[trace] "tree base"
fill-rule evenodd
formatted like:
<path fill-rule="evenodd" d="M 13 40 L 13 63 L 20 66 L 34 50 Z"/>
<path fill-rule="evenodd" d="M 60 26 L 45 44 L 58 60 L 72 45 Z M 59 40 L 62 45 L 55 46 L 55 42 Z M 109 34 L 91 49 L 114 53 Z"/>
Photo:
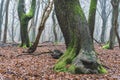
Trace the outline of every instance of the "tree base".
<path fill-rule="evenodd" d="M 96 57 L 96 53 L 93 51 L 90 52 L 82 50 L 76 57 L 75 53 L 76 55 L 75 51 L 76 53 L 75 49 L 73 49 L 70 51 L 69 52 L 69 48 L 64 54 L 55 65 L 54 68 L 55 71 L 58 72 L 68 72 L 76 74 L 100 74 L 107 73 L 106 69 L 99 63 L 98 62 L 97 58 Z"/>

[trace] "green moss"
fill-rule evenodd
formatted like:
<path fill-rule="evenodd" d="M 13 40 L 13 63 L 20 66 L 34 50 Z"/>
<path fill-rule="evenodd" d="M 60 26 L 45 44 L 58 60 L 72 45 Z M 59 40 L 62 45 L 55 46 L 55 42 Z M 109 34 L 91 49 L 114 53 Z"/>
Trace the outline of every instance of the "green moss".
<path fill-rule="evenodd" d="M 104 49 L 109 49 L 109 43 L 108 43 L 103 46 L 101 47 Z"/>
<path fill-rule="evenodd" d="M 21 46 L 24 48 L 27 48 L 27 46 L 25 45 Z"/>
<path fill-rule="evenodd" d="M 75 56 L 75 49 L 70 47 L 69 47 L 62 57 L 60 57 L 60 58 L 56 64 L 55 63 L 54 70 L 57 72 L 66 72 L 67 71 L 67 67 L 66 66 L 71 63 Z"/>
<path fill-rule="evenodd" d="M 56 64 L 55 65 L 54 70 L 57 72 L 66 72 L 67 70 L 65 66 L 66 66 L 66 62 L 65 61 L 61 61 Z"/>
<path fill-rule="evenodd" d="M 30 47 L 34 44 L 30 43 L 29 43 Z"/>
<path fill-rule="evenodd" d="M 80 15 L 83 21 L 85 18 L 82 8 L 81 9 L 80 5 L 76 5 L 74 9 L 75 11 L 74 10 L 75 14 L 80 14 Z"/>
<path fill-rule="evenodd" d="M 68 72 L 75 74 L 75 69 L 76 69 L 75 65 L 71 65 L 68 69 Z"/>
<path fill-rule="evenodd" d="M 67 64 L 71 64 L 72 62 L 71 58 L 67 58 L 66 61 Z"/>
<path fill-rule="evenodd" d="M 107 71 L 101 64 L 98 68 L 98 70 L 100 74 L 104 74 L 108 72 Z"/>
<path fill-rule="evenodd" d="M 91 16 L 91 15 L 95 10 L 96 12 L 97 1 L 98 0 L 91 0 L 89 12 L 89 16 Z"/>

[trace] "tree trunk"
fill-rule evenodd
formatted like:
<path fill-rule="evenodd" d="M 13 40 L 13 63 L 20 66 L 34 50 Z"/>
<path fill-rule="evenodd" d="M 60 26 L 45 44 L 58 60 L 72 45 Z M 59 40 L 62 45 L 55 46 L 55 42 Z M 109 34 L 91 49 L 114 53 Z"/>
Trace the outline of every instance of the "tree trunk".
<path fill-rule="evenodd" d="M 63 33 L 65 40 L 65 41 L 69 40 L 68 42 L 68 46 L 66 51 L 62 57 L 60 57 L 59 61 L 55 64 L 54 69 L 54 70 L 58 72 L 62 71 L 65 72 L 67 71 L 73 73 L 104 73 L 105 71 L 105 69 L 100 65 L 102 64 L 98 63 L 98 59 L 95 51 L 94 50 L 93 43 L 91 37 L 89 33 L 89 29 L 85 16 L 79 3 L 79 0 L 54 0 L 56 14 L 61 30 Z"/>
<path fill-rule="evenodd" d="M 45 28 L 45 24 L 49 16 L 52 9 L 53 4 L 53 0 L 52 2 L 49 0 L 49 3 L 46 7 L 43 13 L 41 23 L 40 23 L 37 35 L 35 42 L 33 44 L 28 50 L 29 53 L 33 53 L 36 49 L 39 42 L 40 37 L 44 28 Z"/>
<path fill-rule="evenodd" d="M 91 36 L 92 40 L 93 40 L 94 31 L 95 21 L 96 12 L 97 4 L 97 0 L 91 0 L 91 2 L 89 12 L 89 16 L 88 23 Z"/>
<path fill-rule="evenodd" d="M 40 9 L 40 0 L 38 0 L 37 4 L 36 15 L 35 13 L 36 16 L 34 18 L 34 22 L 33 20 L 34 25 L 33 23 L 32 36 L 32 42 L 34 42 L 36 37 L 36 29 L 38 21 L 38 18 L 40 17 L 38 17 Z"/>
<path fill-rule="evenodd" d="M 55 17 L 55 13 L 54 9 L 52 14 L 53 26 L 53 31 L 55 39 L 55 43 L 56 42 L 58 41 L 56 29 L 56 22 Z"/>
<path fill-rule="evenodd" d="M 10 0 L 7 0 L 6 3 L 6 7 L 5 11 L 6 9 L 5 21 L 5 25 L 3 37 L 3 43 L 6 43 L 7 35 L 8 23 L 8 16 L 9 4 Z"/>
<path fill-rule="evenodd" d="M 119 25 L 115 26 L 115 34 L 116 34 L 119 46 L 120 49 L 120 39 L 118 31 L 118 26 Z"/>
<path fill-rule="evenodd" d="M 20 21 L 20 29 L 21 39 L 22 43 L 21 41 L 21 47 L 25 46 L 28 47 L 30 46 L 28 32 L 28 23 L 30 19 L 34 16 L 35 10 L 36 0 L 32 0 L 32 2 L 30 10 L 28 14 L 26 14 L 24 10 L 25 6 L 24 4 L 25 4 L 24 0 L 19 0 L 18 13 Z"/>
<path fill-rule="evenodd" d="M 102 14 L 101 12 L 102 21 L 102 29 L 101 38 L 101 42 L 104 43 L 105 41 L 105 36 L 106 24 L 107 20 L 106 7 L 106 2 L 108 1 L 104 0 L 102 1 L 101 2 L 102 7 L 101 5 L 102 9 Z"/>
<path fill-rule="evenodd" d="M 2 30 L 3 18 L 3 10 L 4 0 L 2 0 L 0 6 L 0 39 L 1 41 Z"/>
<path fill-rule="evenodd" d="M 14 19 L 15 15 L 14 17 L 15 11 L 15 10 L 13 7 L 12 11 L 12 20 L 11 24 L 12 22 L 11 27 L 11 34 L 12 42 L 16 42 L 14 40 L 15 35 L 14 37 L 15 34 L 14 33 L 14 25 L 15 17 Z M 15 3 L 14 1 L 13 6 L 14 7 L 15 7 Z"/>
<path fill-rule="evenodd" d="M 119 7 L 119 0 L 111 0 L 112 7 L 113 7 L 112 20 L 112 27 L 110 33 L 110 40 L 109 49 L 113 49 L 114 48 L 115 38 L 116 34 L 117 35 L 115 32 L 118 25 L 118 21 Z M 119 39 L 118 40 L 119 42 Z"/>

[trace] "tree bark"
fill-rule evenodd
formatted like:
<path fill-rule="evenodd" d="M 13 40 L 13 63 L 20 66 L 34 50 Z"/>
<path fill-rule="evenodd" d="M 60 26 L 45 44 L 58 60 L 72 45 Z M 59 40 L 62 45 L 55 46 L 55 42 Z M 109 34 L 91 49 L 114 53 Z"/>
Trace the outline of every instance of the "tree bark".
<path fill-rule="evenodd" d="M 58 41 L 56 29 L 56 22 L 55 17 L 55 13 L 54 9 L 52 14 L 53 26 L 53 31 L 55 39 L 55 43 L 56 42 Z"/>
<path fill-rule="evenodd" d="M 94 31 L 95 21 L 96 12 L 97 4 L 97 0 L 91 0 L 91 2 L 89 12 L 88 24 L 91 36 L 92 40 L 93 40 Z"/>
<path fill-rule="evenodd" d="M 102 14 L 101 12 L 102 24 L 102 29 L 101 38 L 101 42 L 104 43 L 105 41 L 105 35 L 106 25 L 107 19 L 106 6 L 106 2 L 108 1 L 104 0 L 103 1 L 101 0 L 100 5 L 101 3 Z"/>
<path fill-rule="evenodd" d="M 56 64 L 55 63 L 54 70 L 58 72 L 62 71 L 65 72 L 67 71 L 73 73 L 87 73 L 85 74 L 92 73 L 103 73 L 107 71 L 101 66 L 101 65 L 98 61 L 98 59 L 95 51 L 94 50 L 93 43 L 91 37 L 89 33 L 89 28 L 87 22 L 87 21 L 81 7 L 79 3 L 79 0 L 54 0 L 56 14 L 61 30 L 63 33 L 65 40 L 66 41 L 68 42 L 68 46 L 66 51 L 62 57 L 60 57 L 60 58 Z M 68 40 L 70 41 L 67 41 Z"/>
<path fill-rule="evenodd" d="M 10 0 L 7 0 L 6 3 L 6 10 L 5 8 L 6 12 L 5 15 L 6 13 L 5 18 L 5 24 L 3 37 L 3 43 L 6 43 L 7 35 L 8 23 L 8 16 L 9 4 Z"/>
<path fill-rule="evenodd" d="M 25 6 L 24 4 L 25 4 L 24 0 L 19 0 L 18 11 L 18 13 L 20 21 L 20 29 L 21 39 L 22 43 L 21 41 L 21 47 L 25 46 L 28 47 L 30 46 L 30 43 L 28 33 L 28 23 L 31 18 L 33 18 L 35 11 L 36 0 L 32 0 L 31 8 L 30 9 L 29 13 L 26 14 L 24 10 Z"/>
<path fill-rule="evenodd" d="M 3 8 L 4 0 L 2 0 L 0 6 L 1 4 L 0 9 L 0 39 L 1 41 L 2 30 L 3 18 Z"/>
<path fill-rule="evenodd" d="M 117 36 L 116 31 L 116 30 L 118 26 L 118 21 L 119 7 L 119 0 L 111 0 L 112 8 L 113 6 L 112 19 L 112 27 L 110 33 L 110 38 L 109 49 L 113 49 L 114 48 L 115 38 L 116 34 Z M 118 41 L 119 43 L 119 38 Z"/>

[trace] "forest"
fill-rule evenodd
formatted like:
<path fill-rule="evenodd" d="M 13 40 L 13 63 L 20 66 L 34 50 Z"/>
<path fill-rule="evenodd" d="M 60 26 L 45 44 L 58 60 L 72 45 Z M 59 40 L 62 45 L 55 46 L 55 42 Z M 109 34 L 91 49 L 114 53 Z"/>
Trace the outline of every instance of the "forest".
<path fill-rule="evenodd" d="M 120 8 L 119 3 L 120 5 L 120 0 L 0 0 L 0 80 L 120 80 L 120 23 Z"/>

